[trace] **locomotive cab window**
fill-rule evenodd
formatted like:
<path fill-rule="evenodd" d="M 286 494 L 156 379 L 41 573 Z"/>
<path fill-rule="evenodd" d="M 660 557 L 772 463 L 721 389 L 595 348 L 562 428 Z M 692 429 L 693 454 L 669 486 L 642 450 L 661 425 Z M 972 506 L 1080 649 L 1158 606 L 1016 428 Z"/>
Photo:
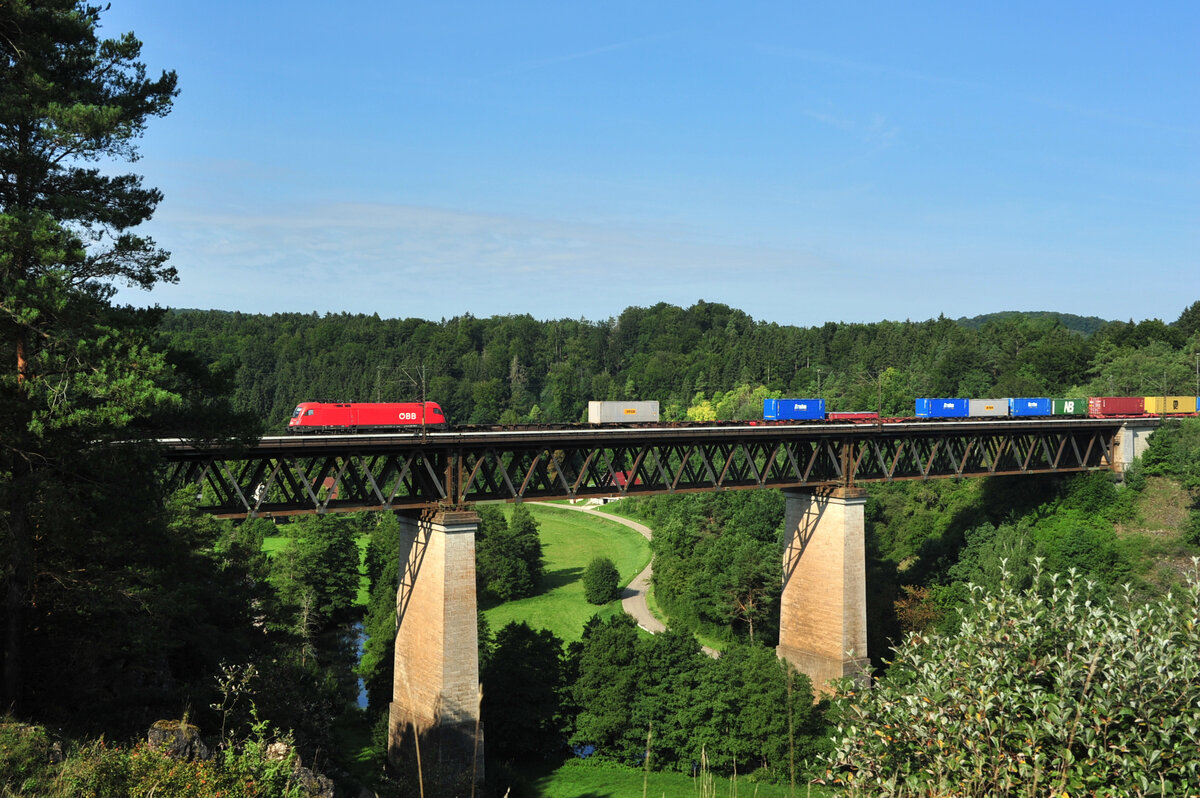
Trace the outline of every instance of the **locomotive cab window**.
<path fill-rule="evenodd" d="M 292 415 L 292 418 L 295 418 L 301 415 L 304 409 L 298 406 L 295 409 Z"/>
<path fill-rule="evenodd" d="M 315 413 L 313 409 L 308 409 L 305 414 L 307 416 L 311 416 Z"/>

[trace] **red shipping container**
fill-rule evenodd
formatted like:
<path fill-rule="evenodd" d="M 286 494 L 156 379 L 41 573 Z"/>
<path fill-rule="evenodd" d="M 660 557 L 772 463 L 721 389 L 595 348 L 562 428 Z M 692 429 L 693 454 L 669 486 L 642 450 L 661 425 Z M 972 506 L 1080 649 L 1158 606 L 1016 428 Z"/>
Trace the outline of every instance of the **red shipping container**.
<path fill-rule="evenodd" d="M 1139 416 L 1144 414 L 1144 397 L 1089 397 L 1088 402 L 1089 410 L 1088 417 L 1123 416 Z"/>

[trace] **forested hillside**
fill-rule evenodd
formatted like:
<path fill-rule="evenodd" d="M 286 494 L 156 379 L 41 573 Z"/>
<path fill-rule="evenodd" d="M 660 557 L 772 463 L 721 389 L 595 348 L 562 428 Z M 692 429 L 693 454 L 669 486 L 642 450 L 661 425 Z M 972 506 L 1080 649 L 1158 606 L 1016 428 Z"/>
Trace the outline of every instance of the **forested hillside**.
<path fill-rule="evenodd" d="M 579 421 L 589 399 L 658 399 L 667 419 L 733 419 L 761 417 L 764 395 L 824 396 L 833 409 L 881 409 L 886 414 L 911 416 L 914 396 L 1066 396 L 1194 393 L 1200 361 L 1200 302 L 1194 302 L 1173 321 L 1111 322 L 1051 313 L 998 313 L 959 322 L 939 320 L 791 327 L 761 322 L 725 305 L 701 302 L 687 309 L 666 305 L 628 309 L 616 319 L 540 321 L 527 317 L 382 320 L 373 316 L 260 315 L 194 311 L 173 311 L 163 322 L 164 341 L 232 374 L 235 405 L 278 431 L 296 401 L 312 398 L 364 400 L 426 397 L 440 402 L 456 423 Z M 1156 562 L 1179 554 L 1137 539 L 1137 491 L 1120 494 L 1102 477 L 1015 483 L 998 480 L 874 486 L 868 508 L 872 577 L 872 651 L 880 658 L 903 630 L 952 621 L 966 582 L 995 578 L 997 557 L 1026 561 L 1040 555 L 1054 571 L 1075 567 L 1107 586 L 1132 581 L 1151 591 L 1162 582 Z M 743 638 L 772 644 L 779 593 L 775 580 L 782 506 L 775 495 L 665 497 L 627 505 L 654 522 L 658 598 L 675 623 L 716 638 Z"/>
<path fill-rule="evenodd" d="M 278 431 L 295 403 L 304 399 L 389 400 L 424 398 L 440 402 L 455 423 L 580 421 L 589 399 L 657 399 L 667 419 L 735 419 L 761 417 L 764 395 L 824 396 L 833 409 L 879 409 L 887 415 L 911 415 L 914 396 L 1056 396 L 1194 394 L 1200 361 L 1200 301 L 1172 321 L 1114 322 L 1049 313 L 999 313 L 974 319 L 787 327 L 761 322 L 720 304 L 632 308 L 606 322 L 462 317 L 438 322 L 357 316 L 273 315 L 178 311 L 165 318 L 161 340 L 230 375 L 234 405 Z M 990 662 L 1002 660 L 977 651 L 972 617 L 991 611 L 981 597 L 996 596 L 1016 608 L 1036 606 L 1018 596 L 1042 576 L 1076 574 L 1072 595 L 1116 613 L 1097 622 L 1119 626 L 1123 605 L 1169 608 L 1185 585 L 1191 559 L 1200 549 L 1199 423 L 1191 419 L 1164 426 L 1121 487 L 1106 473 L 1033 480 L 1006 478 L 870 486 L 867 513 L 869 650 L 885 686 L 887 660 L 928 656 L 905 648 L 926 641 Z M 661 748 L 656 767 L 686 770 L 701 754 L 693 744 L 711 724 L 699 717 L 683 723 L 671 695 L 688 705 L 712 680 L 725 685 L 759 658 L 770 662 L 777 632 L 783 501 L 776 491 L 651 497 L 622 502 L 620 511 L 646 519 L 654 529 L 655 594 L 674 631 L 651 644 L 638 642 L 631 623 L 593 624 L 564 660 L 561 642 L 533 629 L 507 627 L 485 646 L 485 680 L 559 685 L 543 717 L 515 717 L 552 741 L 524 751 L 499 745 L 510 762 L 537 760 L 558 734 L 595 753 L 591 759 L 636 766 L 650 725 Z M 866 745 L 854 730 L 828 734 L 814 714 L 785 757 L 778 734 L 760 723 L 737 734 L 756 753 L 712 760 L 713 752 L 731 750 L 715 740 L 707 754 L 718 773 L 754 757 L 766 778 L 778 779 L 797 766 L 812 778 L 831 739 L 843 748 L 828 777 L 912 767 L 913 784 L 923 779 L 916 753 L 900 760 L 885 746 L 871 761 L 843 753 Z M 1086 751 L 1036 707 L 1029 711 L 1050 749 Z M 727 651 L 728 673 L 697 654 L 686 630 Z M 1055 759 L 1065 785 L 1102 777 Z M 782 705 L 780 676 L 774 674 L 751 692 Z M 389 624 L 393 585 L 383 584 L 376 602 L 381 629 Z M 1167 623 L 1161 634 L 1176 636 L 1170 650 L 1195 650 L 1195 639 Z M 924 674 L 931 695 L 943 697 L 947 668 Z M 1014 750 L 1000 745 L 980 759 L 998 767 Z M 390 674 L 385 669 L 368 680 L 384 702 Z M 1184 758 L 1172 779 L 1188 785 L 1194 758 Z M 524 662 L 522 674 L 497 673 L 495 662 Z M 490 658 L 490 646 L 515 647 L 522 656 Z M 852 700 L 839 706 L 832 720 L 860 712 Z M 1028 686 L 1004 699 L 1014 707 L 1028 698 Z M 1115 754 L 1103 765 L 1114 773 L 1128 766 Z M 1064 680 L 1090 671 L 1072 660 Z M 1187 671 L 1186 655 L 1167 664 Z"/>
<path fill-rule="evenodd" d="M 700 302 L 685 309 L 666 304 L 629 308 L 613 319 L 538 321 L 529 316 L 474 317 L 466 315 L 439 322 L 357 315 L 249 314 L 212 311 L 172 311 L 162 322 L 162 343 L 192 352 L 234 376 L 234 406 L 258 414 L 270 429 L 280 430 L 296 402 L 308 399 L 363 401 L 426 398 L 441 403 L 455 423 L 579 421 L 592 399 L 659 399 L 666 419 L 681 418 L 704 398 L 712 401 L 716 418 L 745 418 L 761 412 L 761 402 L 746 401 L 755 387 L 778 395 L 825 396 L 831 409 L 878 409 L 893 415 L 910 415 L 915 396 L 1001 396 L 1195 394 L 1196 331 L 1200 323 L 1200 301 L 1191 305 L 1174 322 L 1106 323 L 1089 336 L 1065 326 L 1056 314 L 999 314 L 976 327 L 943 318 L 921 322 L 833 323 L 804 328 L 759 321 L 722 304 Z"/>
<path fill-rule="evenodd" d="M 984 314 L 969 318 L 962 317 L 957 320 L 959 324 L 974 329 L 979 329 L 991 322 L 1001 321 L 1007 319 L 1020 318 L 1043 321 L 1060 324 L 1070 330 L 1087 335 L 1091 335 L 1110 322 L 1095 316 L 1084 317 L 1071 314 L 1060 313 L 1049 311 L 1034 311 L 1030 312 L 1012 311 L 1003 312 Z"/>

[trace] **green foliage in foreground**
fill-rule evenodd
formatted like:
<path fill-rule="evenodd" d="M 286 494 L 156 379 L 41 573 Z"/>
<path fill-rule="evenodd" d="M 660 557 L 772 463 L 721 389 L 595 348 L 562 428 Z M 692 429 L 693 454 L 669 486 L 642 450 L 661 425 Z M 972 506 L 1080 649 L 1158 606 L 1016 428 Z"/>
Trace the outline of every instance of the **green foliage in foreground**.
<path fill-rule="evenodd" d="M 192 798 L 300 798 L 308 793 L 293 774 L 298 764 L 294 747 L 285 736 L 280 756 L 268 756 L 268 748 L 274 741 L 265 722 L 256 723 L 249 738 L 239 742 L 232 740 L 209 761 L 189 761 L 171 756 L 167 751 L 144 742 L 126 746 L 110 744 L 102 738 L 83 743 L 60 758 L 63 743 L 52 740 L 42 728 L 2 720 L 0 724 L 0 794 L 7 796 L 38 796 L 42 798 L 65 798 L 77 796 L 185 796 Z"/>
<path fill-rule="evenodd" d="M 1147 603 L 1135 600 L 1132 593 L 1099 601 L 1090 600 L 1092 583 L 1035 571 L 1033 589 L 1021 593 L 1007 579 L 992 593 L 974 586 L 957 636 L 910 634 L 899 648 L 888 673 L 869 690 L 856 690 L 848 683 L 833 708 L 839 722 L 829 768 L 830 779 L 863 795 L 1037 796 L 1041 795 L 1160 796 L 1197 794 L 1200 789 L 1200 569 L 1198 565 L 1182 594 Z"/>

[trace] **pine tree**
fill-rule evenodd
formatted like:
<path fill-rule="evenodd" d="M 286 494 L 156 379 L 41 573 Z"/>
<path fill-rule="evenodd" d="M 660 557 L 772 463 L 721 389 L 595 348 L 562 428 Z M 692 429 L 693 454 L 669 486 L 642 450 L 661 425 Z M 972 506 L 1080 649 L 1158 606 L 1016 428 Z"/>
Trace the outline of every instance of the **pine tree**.
<path fill-rule="evenodd" d="M 101 8 L 72 0 L 11 0 L 0 5 L 0 363 L 0 447 L 0 524 L 10 562 L 5 573 L 4 704 L 19 707 L 22 689 L 21 646 L 36 554 L 32 517 L 35 504 L 56 492 L 54 486 L 87 443 L 115 437 L 135 419 L 179 400 L 157 382 L 167 372 L 166 358 L 149 348 L 149 326 L 155 314 L 113 309 L 114 281 L 144 288 L 177 278 L 163 249 L 130 231 L 150 217 L 162 194 L 144 186 L 136 174 L 110 174 L 93 164 L 137 159 L 136 142 L 150 118 L 167 114 L 177 91 L 173 71 L 149 80 L 140 58 L 141 43 L 130 33 L 111 40 L 98 38 Z"/>

